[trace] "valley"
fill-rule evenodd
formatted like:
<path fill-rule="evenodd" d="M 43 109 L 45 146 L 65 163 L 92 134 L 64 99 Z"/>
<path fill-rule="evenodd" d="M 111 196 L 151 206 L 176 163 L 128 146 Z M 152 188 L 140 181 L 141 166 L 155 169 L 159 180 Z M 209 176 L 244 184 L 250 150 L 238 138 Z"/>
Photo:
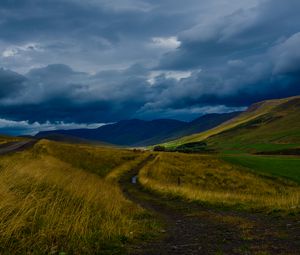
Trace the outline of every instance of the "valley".
<path fill-rule="evenodd" d="M 184 0 L 0 0 L 0 255 L 300 255 L 300 0 Z"/>
<path fill-rule="evenodd" d="M 213 128 L 191 136 L 184 136 L 177 140 L 148 147 L 120 147 L 114 144 L 61 134 L 48 134 L 48 138 L 2 137 L 0 152 L 0 254 L 132 254 L 136 255 L 181 254 L 227 254 L 233 255 L 244 254 L 267 255 L 271 254 L 298 255 L 300 250 L 300 159 L 297 153 L 299 146 L 299 97 L 285 99 L 263 102 L 250 107 L 246 112 L 241 113 Z"/>

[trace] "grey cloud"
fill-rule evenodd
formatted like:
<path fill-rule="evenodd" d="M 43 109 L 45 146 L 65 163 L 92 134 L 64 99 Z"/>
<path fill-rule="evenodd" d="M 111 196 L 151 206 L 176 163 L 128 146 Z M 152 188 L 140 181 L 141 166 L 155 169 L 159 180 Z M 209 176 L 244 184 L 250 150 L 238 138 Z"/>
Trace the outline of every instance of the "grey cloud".
<path fill-rule="evenodd" d="M 101 69 L 125 68 L 139 62 L 155 65 L 161 54 L 167 51 L 149 46 L 152 37 L 167 37 L 174 36 L 209 17 L 211 12 L 218 17 L 229 14 L 239 8 L 251 6 L 259 0 L 248 0 L 247 3 L 235 0 L 230 1 L 222 0 L 209 1 L 205 0 L 188 0 L 184 2 L 167 0 L 162 1 L 156 0 L 126 0 L 121 1 L 93 0 L 82 1 L 74 0 L 16 0 L 12 1 L 4 0 L 0 2 L 0 51 L 4 51 L 12 45 L 19 47 L 28 44 L 38 44 L 42 51 L 22 52 L 19 57 L 2 59 L 6 67 L 24 73 L 32 68 L 50 64 L 61 63 L 69 65 L 78 70 L 97 72 Z"/>
<path fill-rule="evenodd" d="M 274 61 L 274 66 L 273 73 L 278 74 L 292 74 L 299 75 L 300 71 L 300 53 L 299 49 L 300 41 L 300 32 L 295 34 L 286 40 L 272 48 L 269 53 L 271 56 L 273 63 Z"/>
<path fill-rule="evenodd" d="M 113 121 L 117 119 L 127 118 L 140 108 L 147 100 L 148 94 L 148 83 L 146 79 L 148 71 L 141 66 L 136 65 L 122 71 L 104 71 L 93 75 L 82 72 L 77 72 L 73 70 L 68 66 L 59 64 L 60 65 L 51 65 L 46 67 L 33 69 L 24 76 L 27 78 L 21 81 L 22 87 L 18 89 L 18 95 L 6 94 L 0 101 L 0 115 L 5 118 L 11 118 L 19 120 L 23 119 L 33 121 L 45 121 L 49 120 L 53 121 L 60 120 L 58 121 L 92 122 Z M 10 80 L 9 87 L 16 78 Z M 0 80 L 0 84 L 4 84 L 5 80 Z"/>
<path fill-rule="evenodd" d="M 92 71 L 96 72 L 100 68 L 105 70 L 109 66 L 127 67 L 137 62 L 144 61 L 148 63 L 155 60 L 160 52 L 148 46 L 152 37 L 163 36 L 171 36 L 178 33 L 181 27 L 191 23 L 191 20 L 185 18 L 183 13 L 178 12 L 168 15 L 160 9 L 155 8 L 160 1 L 137 1 L 123 1 L 120 6 L 114 1 L 102 1 L 52 0 L 40 1 L 35 0 L 0 1 L 0 11 L 2 15 L 2 22 L 0 22 L 0 43 L 2 40 L 2 51 L 6 50 L 12 44 L 18 47 L 30 43 L 38 43 L 44 51 L 33 52 L 26 58 L 23 52 L 23 57 L 13 61 L 4 60 L 8 68 L 15 69 L 24 72 L 29 66 L 42 66 L 59 62 L 69 65 L 79 70 Z"/>
<path fill-rule="evenodd" d="M 14 96 L 20 92 L 20 91 L 23 87 L 23 83 L 25 82 L 26 78 L 23 76 L 9 70 L 6 70 L 2 68 L 0 68 L 0 99 L 2 99 L 10 96 Z"/>
<path fill-rule="evenodd" d="M 45 131 L 63 129 L 65 130 L 70 129 L 92 128 L 96 128 L 101 126 L 105 124 L 101 123 L 85 124 L 72 123 L 58 122 L 50 122 L 48 121 L 43 123 L 35 122 L 30 123 L 29 121 L 15 121 L 3 119 L 0 119 L 0 132 L 5 134 L 12 135 L 33 135 L 39 132 L 40 131 Z"/>
<path fill-rule="evenodd" d="M 300 78 L 298 44 L 299 46 L 299 33 L 297 33 L 279 42 L 264 52 L 259 54 L 247 56 L 241 59 L 231 59 L 217 63 L 213 66 L 208 65 L 200 71 L 194 71 L 190 77 L 181 80 L 177 82 L 160 79 L 155 82 L 157 87 L 161 82 L 165 87 L 160 93 L 159 99 L 153 102 L 149 102 L 144 106 L 144 110 L 153 110 L 170 108 L 175 109 L 181 109 L 190 106 L 199 107 L 209 105 L 246 106 L 257 101 L 272 98 L 278 98 L 300 94 Z"/>
<path fill-rule="evenodd" d="M 240 58 L 265 52 L 276 43 L 280 39 L 289 37 L 295 33 L 299 32 L 300 22 L 298 11 L 300 8 L 300 2 L 296 0 L 283 1 L 277 0 L 267 0 L 262 2 L 255 7 L 247 9 L 240 9 L 227 16 L 221 17 L 215 16 L 215 19 L 211 20 L 206 23 L 199 22 L 197 25 L 184 31 L 179 34 L 179 39 L 182 43 L 180 48 L 176 52 L 170 53 L 163 57 L 159 68 L 173 69 L 180 68 L 194 68 L 198 66 L 213 65 L 219 62 L 223 62 L 231 58 Z"/>

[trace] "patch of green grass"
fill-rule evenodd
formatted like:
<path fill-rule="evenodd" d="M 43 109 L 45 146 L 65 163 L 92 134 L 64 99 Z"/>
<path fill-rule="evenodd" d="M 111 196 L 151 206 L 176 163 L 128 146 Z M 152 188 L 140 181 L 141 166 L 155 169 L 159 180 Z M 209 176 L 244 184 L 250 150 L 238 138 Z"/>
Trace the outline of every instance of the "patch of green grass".
<path fill-rule="evenodd" d="M 288 149 L 299 148 L 300 144 L 295 143 L 285 144 L 267 143 L 263 143 L 243 144 L 241 143 L 225 140 L 216 144 L 210 145 L 210 147 L 216 150 L 222 151 L 223 154 L 239 154 L 247 152 L 251 153 L 264 152 L 270 152 L 270 153 L 282 150 Z"/>
<path fill-rule="evenodd" d="M 255 149 L 257 151 L 275 151 L 280 150 L 293 148 L 298 147 L 300 147 L 300 144 L 280 144 L 269 143 L 265 144 L 252 144 L 248 146 L 244 146 L 247 147 L 250 149 Z"/>
<path fill-rule="evenodd" d="M 272 156 L 268 156 L 246 155 L 223 155 L 222 158 L 227 162 L 242 166 L 261 173 L 275 176 L 287 178 L 296 182 L 300 184 L 300 157 Z"/>

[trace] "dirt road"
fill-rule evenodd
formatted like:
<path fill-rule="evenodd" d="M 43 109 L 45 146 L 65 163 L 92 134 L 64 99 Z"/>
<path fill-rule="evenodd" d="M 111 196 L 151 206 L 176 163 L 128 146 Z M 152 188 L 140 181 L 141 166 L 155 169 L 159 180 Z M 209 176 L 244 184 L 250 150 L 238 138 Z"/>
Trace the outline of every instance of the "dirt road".
<path fill-rule="evenodd" d="M 0 155 L 1 155 L 17 151 L 23 150 L 32 146 L 37 142 L 34 140 L 29 140 L 31 141 L 27 141 L 11 142 L 3 144 L 0 145 Z"/>
<path fill-rule="evenodd" d="M 139 170 L 155 157 L 150 155 L 147 159 L 120 180 L 120 184 L 126 197 L 150 211 L 154 213 L 157 217 L 165 226 L 160 239 L 132 247 L 130 254 L 158 255 L 169 254 L 191 255 L 196 254 L 231 255 L 240 254 L 247 255 L 251 254 L 262 255 L 269 255 L 278 254 L 287 255 L 289 254 L 300 255 L 300 216 L 288 216 L 284 217 L 267 215 L 260 213 L 239 212 L 222 208 L 213 208 L 176 199 L 172 199 L 153 194 L 143 189 L 139 183 L 132 183 L 132 178 L 138 175 Z"/>

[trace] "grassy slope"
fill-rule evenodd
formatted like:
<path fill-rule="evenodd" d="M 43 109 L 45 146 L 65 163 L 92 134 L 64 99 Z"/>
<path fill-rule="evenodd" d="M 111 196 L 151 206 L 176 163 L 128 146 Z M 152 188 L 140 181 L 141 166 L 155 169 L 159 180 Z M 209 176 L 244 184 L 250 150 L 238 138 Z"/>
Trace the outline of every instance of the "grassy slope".
<path fill-rule="evenodd" d="M 300 187 L 295 183 L 290 183 L 274 178 L 267 178 L 249 171 L 245 171 L 245 169 L 238 166 L 227 163 L 213 155 L 193 155 L 177 153 L 160 153 L 154 161 L 142 169 L 139 176 L 139 179 L 142 185 L 161 194 L 184 198 L 188 200 L 206 202 L 212 204 L 220 204 L 234 206 L 239 206 L 246 209 L 258 209 L 272 210 L 277 209 L 289 211 L 299 207 L 300 203 Z M 181 184 L 177 185 L 179 176 Z"/>
<path fill-rule="evenodd" d="M 0 157 L 0 254 L 57 254 L 62 251 L 71 254 L 108 254 L 123 253 L 123 244 L 140 237 L 151 231 L 152 221 L 144 210 L 124 198 L 114 178 L 107 178 L 108 175 L 117 176 L 123 172 L 129 170 L 143 158 L 147 156 L 146 153 L 136 153 L 129 151 L 106 148 L 92 147 L 81 145 L 71 145 L 46 141 L 40 141 L 30 150 Z"/>
<path fill-rule="evenodd" d="M 182 138 L 166 144 L 165 145 L 169 147 L 174 147 L 186 143 L 201 141 L 206 140 L 209 146 L 224 151 L 224 150 L 235 151 L 248 149 L 258 150 L 262 149 L 273 150 L 292 147 L 300 145 L 300 102 L 300 96 L 276 100 L 268 100 L 253 105 L 245 112 L 233 119 L 215 128 L 202 133 Z"/>
<path fill-rule="evenodd" d="M 237 150 L 251 152 L 273 151 L 286 149 L 300 147 L 300 98 L 297 98 L 276 107 L 264 115 L 237 127 L 207 139 L 208 144 L 213 147 L 223 151 L 228 150 Z"/>

